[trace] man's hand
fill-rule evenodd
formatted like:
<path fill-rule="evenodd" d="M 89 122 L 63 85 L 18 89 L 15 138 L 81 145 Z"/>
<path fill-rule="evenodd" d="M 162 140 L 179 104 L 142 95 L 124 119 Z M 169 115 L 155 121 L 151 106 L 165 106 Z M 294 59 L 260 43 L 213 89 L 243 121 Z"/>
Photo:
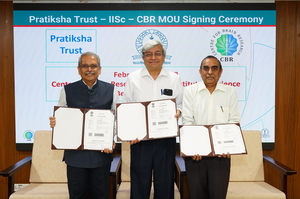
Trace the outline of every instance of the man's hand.
<path fill-rule="evenodd" d="M 192 158 L 192 159 L 197 161 L 202 159 L 202 156 L 198 154 L 195 154 Z"/>
<path fill-rule="evenodd" d="M 113 151 L 115 149 L 116 144 L 113 140 L 113 147 L 112 147 L 113 150 L 108 149 L 109 148 L 106 148 L 103 150 L 100 151 L 108 154 L 113 153 Z"/>
<path fill-rule="evenodd" d="M 178 121 L 181 113 L 180 110 L 177 110 L 177 111 L 174 117 L 177 118 L 177 122 Z"/>
<path fill-rule="evenodd" d="M 223 157 L 224 158 L 228 157 L 226 158 L 230 158 L 230 156 L 229 152 L 226 154 L 222 153 L 224 154 L 218 156 L 219 158 Z"/>
<path fill-rule="evenodd" d="M 140 142 L 140 139 L 139 141 L 137 137 L 135 140 L 130 141 L 130 145 L 132 145 Z"/>
<path fill-rule="evenodd" d="M 55 127 L 56 123 L 56 118 L 54 117 L 49 117 L 50 123 L 50 127 L 53 128 Z"/>

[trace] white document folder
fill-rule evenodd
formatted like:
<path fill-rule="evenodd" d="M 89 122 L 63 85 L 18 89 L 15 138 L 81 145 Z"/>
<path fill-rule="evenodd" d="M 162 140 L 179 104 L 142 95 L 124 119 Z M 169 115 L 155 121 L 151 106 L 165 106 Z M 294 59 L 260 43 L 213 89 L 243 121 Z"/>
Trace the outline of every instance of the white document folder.
<path fill-rule="evenodd" d="M 168 99 L 164 100 L 159 100 L 144 102 L 121 103 L 117 103 L 117 112 L 116 110 L 117 118 L 117 141 L 129 141 L 134 140 L 137 138 L 140 140 L 159 139 L 161 138 L 174 137 L 178 136 L 178 126 L 177 119 L 174 117 L 177 111 L 175 99 Z"/>
<path fill-rule="evenodd" d="M 53 129 L 52 140 L 52 149 L 58 149 L 81 150 L 103 150 L 106 148 L 112 150 L 113 143 L 114 127 L 114 111 L 110 110 L 90 109 L 85 109 L 65 107 L 54 106 L 54 116 L 56 119 L 56 124 Z"/>
<path fill-rule="evenodd" d="M 239 124 L 221 124 L 217 125 L 188 125 L 180 126 L 180 152 L 181 156 L 192 156 L 196 155 L 207 156 L 215 156 L 229 153 L 230 154 L 247 154 L 247 152 L 242 133 L 241 129 Z"/>

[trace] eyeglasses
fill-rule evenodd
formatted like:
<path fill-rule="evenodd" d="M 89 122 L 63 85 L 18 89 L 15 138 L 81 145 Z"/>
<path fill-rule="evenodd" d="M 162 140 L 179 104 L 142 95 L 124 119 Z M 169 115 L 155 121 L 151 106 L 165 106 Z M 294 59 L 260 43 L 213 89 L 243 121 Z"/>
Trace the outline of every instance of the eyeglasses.
<path fill-rule="evenodd" d="M 90 69 L 95 69 L 100 66 L 96 65 L 93 64 L 91 65 L 84 64 L 85 65 L 80 65 L 81 68 L 88 69 L 90 67 L 92 68 Z"/>
<path fill-rule="evenodd" d="M 160 57 L 164 54 L 161 52 L 155 52 L 154 54 L 152 53 L 144 53 L 144 57 L 148 58 L 153 57 L 153 55 L 156 57 Z"/>

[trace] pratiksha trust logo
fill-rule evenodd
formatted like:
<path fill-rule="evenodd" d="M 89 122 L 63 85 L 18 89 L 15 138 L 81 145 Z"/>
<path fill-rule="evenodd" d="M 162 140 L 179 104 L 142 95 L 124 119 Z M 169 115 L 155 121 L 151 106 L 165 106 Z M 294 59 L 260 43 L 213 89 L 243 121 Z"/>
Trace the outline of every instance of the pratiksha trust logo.
<path fill-rule="evenodd" d="M 225 57 L 220 58 L 221 63 L 222 62 L 233 62 L 234 57 L 233 56 L 239 55 L 243 52 L 244 46 L 244 42 L 242 37 L 240 33 L 239 35 L 236 30 L 230 29 L 222 29 L 214 34 L 212 40 L 211 38 L 210 47 L 211 51 L 214 56 L 218 56 L 218 53 Z"/>

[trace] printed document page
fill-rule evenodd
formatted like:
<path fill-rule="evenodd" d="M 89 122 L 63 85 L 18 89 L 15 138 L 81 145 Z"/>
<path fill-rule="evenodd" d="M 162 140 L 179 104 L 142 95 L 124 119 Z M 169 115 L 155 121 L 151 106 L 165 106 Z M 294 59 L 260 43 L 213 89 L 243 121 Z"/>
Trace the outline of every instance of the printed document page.
<path fill-rule="evenodd" d="M 128 141 L 135 140 L 137 137 L 140 141 L 141 140 L 146 137 L 147 133 L 146 124 L 146 116 L 145 107 L 140 103 L 124 103 L 117 107 L 117 133 L 119 138 L 123 141 Z"/>
<path fill-rule="evenodd" d="M 209 131 L 206 127 L 202 126 L 184 126 L 180 128 L 180 147 L 181 153 L 182 153 L 186 156 L 193 156 L 196 154 L 198 154 L 202 156 L 206 156 L 210 154 L 212 151 L 211 147 L 211 143 L 209 135 Z"/>
<path fill-rule="evenodd" d="M 81 146 L 82 142 L 83 117 L 83 113 L 80 109 L 59 107 L 61 108 L 57 109 L 54 113 L 54 117 L 56 118 L 56 124 L 53 130 L 53 145 L 58 149 L 76 149 Z"/>
<path fill-rule="evenodd" d="M 178 134 L 178 130 L 177 119 L 174 117 L 176 113 L 176 103 L 170 100 L 163 100 L 161 101 L 154 101 L 152 102 L 147 106 L 148 116 L 149 138 L 157 138 L 172 137 L 176 137 Z"/>
<path fill-rule="evenodd" d="M 85 115 L 85 120 L 84 141 L 84 149 L 95 150 L 103 150 L 106 148 L 112 150 L 113 141 L 114 121 L 114 114 L 109 110 L 96 110 L 90 109 Z"/>
<path fill-rule="evenodd" d="M 211 128 L 211 132 L 214 146 L 215 153 L 216 155 L 225 154 L 228 152 L 231 154 L 236 154 L 245 153 L 246 151 L 240 127 L 234 124 L 227 124 L 225 125 L 215 125 Z"/>

